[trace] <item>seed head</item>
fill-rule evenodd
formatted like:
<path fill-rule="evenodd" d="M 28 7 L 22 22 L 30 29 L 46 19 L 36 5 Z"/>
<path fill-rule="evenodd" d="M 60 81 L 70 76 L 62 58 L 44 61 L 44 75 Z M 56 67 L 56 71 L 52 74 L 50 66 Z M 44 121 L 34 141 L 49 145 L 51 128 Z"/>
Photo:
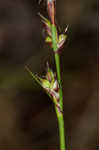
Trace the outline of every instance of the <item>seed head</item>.
<path fill-rule="evenodd" d="M 47 8 L 49 16 L 51 20 L 51 23 L 54 24 L 55 24 L 55 0 L 47 0 Z"/>

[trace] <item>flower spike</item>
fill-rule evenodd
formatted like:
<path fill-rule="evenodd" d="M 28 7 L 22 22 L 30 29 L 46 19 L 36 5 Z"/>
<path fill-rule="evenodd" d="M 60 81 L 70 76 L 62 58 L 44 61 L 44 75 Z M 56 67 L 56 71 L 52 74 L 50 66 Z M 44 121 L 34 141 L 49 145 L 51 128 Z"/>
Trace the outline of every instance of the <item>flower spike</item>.
<path fill-rule="evenodd" d="M 51 23 L 54 24 L 55 24 L 55 0 L 47 0 L 47 8 L 49 16 L 51 20 Z"/>
<path fill-rule="evenodd" d="M 26 69 L 37 83 L 41 86 L 50 97 L 57 108 L 59 112 L 59 109 L 61 113 L 61 111 L 59 101 L 59 85 L 57 80 L 55 76 L 56 76 L 54 72 L 53 74 L 53 71 L 49 68 L 49 64 L 47 62 L 47 70 L 46 74 L 44 78 L 38 77 L 40 76 L 35 75 L 30 71 L 28 67 L 25 67 Z"/>
<path fill-rule="evenodd" d="M 42 15 L 39 13 L 39 15 L 42 19 L 43 24 L 44 23 L 47 34 L 48 34 L 46 38 L 45 37 L 45 42 L 51 45 L 52 48 L 52 35 L 51 31 L 52 33 L 51 27 L 52 29 L 52 25 L 50 21 Z M 64 33 L 58 35 L 58 31 L 56 29 L 56 40 L 57 48 L 55 52 L 56 53 L 58 53 L 63 46 L 67 38 L 66 31 L 67 33 L 68 27 L 69 26 L 67 26 L 64 32 Z"/>

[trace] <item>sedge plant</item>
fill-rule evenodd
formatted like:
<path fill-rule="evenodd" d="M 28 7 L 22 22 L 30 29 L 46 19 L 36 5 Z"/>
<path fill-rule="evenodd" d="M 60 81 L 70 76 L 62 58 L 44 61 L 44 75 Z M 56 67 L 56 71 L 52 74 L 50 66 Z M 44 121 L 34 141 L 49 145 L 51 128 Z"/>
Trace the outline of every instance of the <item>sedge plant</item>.
<path fill-rule="evenodd" d="M 66 28 L 63 34 L 59 34 L 57 28 L 55 21 L 56 20 L 55 16 L 56 12 L 56 1 L 54 0 L 46 0 L 47 14 L 48 12 L 48 19 L 44 17 L 44 16 L 39 13 L 39 17 L 40 16 L 45 28 L 47 35 L 45 39 L 45 42 L 48 43 L 53 51 L 55 58 L 56 68 L 56 72 L 55 74 L 49 66 L 48 61 L 47 64 L 47 70 L 46 75 L 42 78 L 36 75 L 30 71 L 28 67 L 26 67 L 27 70 L 30 74 L 36 81 L 44 90 L 49 96 L 51 100 L 52 100 L 55 107 L 56 114 L 58 122 L 59 132 L 60 150 L 66 150 L 65 139 L 64 121 L 63 112 L 63 94 L 62 89 L 61 74 L 60 57 L 60 53 L 59 53 L 63 46 L 65 42 L 67 37 L 66 32 L 68 28 L 68 25 Z"/>

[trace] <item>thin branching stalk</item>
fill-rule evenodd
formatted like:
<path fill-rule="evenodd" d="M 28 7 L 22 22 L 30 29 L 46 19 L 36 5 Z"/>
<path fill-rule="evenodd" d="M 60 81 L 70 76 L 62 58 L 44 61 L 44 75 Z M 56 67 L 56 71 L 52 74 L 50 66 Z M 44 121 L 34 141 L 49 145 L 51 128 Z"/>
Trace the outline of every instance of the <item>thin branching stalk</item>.
<path fill-rule="evenodd" d="M 61 77 L 60 62 L 60 57 L 58 53 L 55 53 L 56 49 L 57 51 L 56 35 L 56 28 L 53 24 L 52 29 L 52 39 L 53 49 L 55 57 L 56 69 L 57 73 L 57 77 L 59 85 L 59 91 L 60 103 L 60 107 L 62 112 L 57 112 L 57 108 L 56 110 L 58 122 L 59 129 L 60 143 L 60 150 L 65 150 L 66 149 L 65 146 L 65 138 L 64 125 L 63 110 L 63 95 L 62 88 Z"/>
<path fill-rule="evenodd" d="M 57 111 L 57 107 L 56 110 L 56 112 L 57 116 L 59 129 L 60 143 L 60 150 L 64 150 L 66 149 L 65 144 L 65 136 L 64 125 L 63 110 L 63 95 L 62 88 L 61 77 L 61 73 L 60 58 L 59 53 L 56 53 L 58 47 L 57 46 L 57 41 L 56 37 L 57 33 L 57 29 L 54 22 L 54 24 L 53 24 L 52 22 L 52 47 L 54 52 L 55 58 L 56 68 L 57 74 L 57 78 L 59 85 L 59 96 L 60 102 L 59 100 L 61 112 Z M 54 2 L 51 3 L 54 5 Z"/>

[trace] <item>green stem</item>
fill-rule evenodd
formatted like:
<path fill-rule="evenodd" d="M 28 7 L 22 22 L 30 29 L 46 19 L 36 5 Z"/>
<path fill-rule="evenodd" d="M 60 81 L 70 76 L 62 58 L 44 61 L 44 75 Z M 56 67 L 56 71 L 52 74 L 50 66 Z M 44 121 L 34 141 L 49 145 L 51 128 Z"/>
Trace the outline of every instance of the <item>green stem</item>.
<path fill-rule="evenodd" d="M 59 132 L 60 136 L 59 134 L 60 138 L 60 148 L 61 150 L 65 150 L 65 138 L 64 131 L 65 133 L 64 128 L 64 121 L 63 114 L 59 116 L 58 119 L 59 128 Z"/>
<path fill-rule="evenodd" d="M 55 53 L 55 60 L 57 73 L 57 77 L 59 85 L 59 89 L 60 101 L 60 107 L 62 112 L 60 112 L 57 110 L 57 106 L 56 108 L 56 112 L 58 121 L 59 130 L 60 142 L 60 150 L 65 150 L 65 136 L 64 127 L 64 123 L 63 112 L 62 114 L 63 110 L 63 97 L 62 88 L 61 77 L 60 62 L 60 57 L 58 53 L 56 53 L 55 52 L 57 51 L 57 32 L 56 27 L 53 23 L 52 25 L 52 44 L 54 53 Z"/>
<path fill-rule="evenodd" d="M 59 54 L 56 53 L 55 56 L 55 60 L 57 73 L 58 82 L 60 87 L 59 89 L 60 99 L 60 105 L 62 112 L 63 110 L 63 97 L 62 86 L 61 79 L 61 75 L 60 71 L 61 73 L 60 66 L 60 59 Z"/>

